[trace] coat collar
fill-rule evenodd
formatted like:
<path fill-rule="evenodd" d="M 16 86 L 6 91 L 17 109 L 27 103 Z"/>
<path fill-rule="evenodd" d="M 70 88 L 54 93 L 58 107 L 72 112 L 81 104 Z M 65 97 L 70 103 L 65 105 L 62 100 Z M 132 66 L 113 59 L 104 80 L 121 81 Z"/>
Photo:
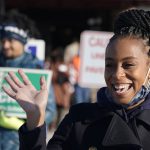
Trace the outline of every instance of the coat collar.
<path fill-rule="evenodd" d="M 149 118 L 150 114 L 150 109 L 147 109 L 143 110 L 139 115 L 138 114 L 136 118 L 139 120 L 140 120 L 145 123 L 149 126 L 150 126 L 150 116 Z"/>
<path fill-rule="evenodd" d="M 104 138 L 102 142 L 103 147 L 104 146 L 108 146 L 125 145 L 136 145 L 140 147 L 141 147 L 140 141 L 138 139 L 134 134 L 133 132 L 126 123 L 119 115 L 115 114 L 114 115 L 111 121 Z"/>
<path fill-rule="evenodd" d="M 139 147 L 141 147 L 140 141 L 139 140 L 135 135 L 124 119 L 125 119 L 123 115 L 122 116 L 122 112 L 117 114 L 116 115 L 117 111 L 116 112 L 113 116 L 111 121 L 109 125 L 106 133 L 101 144 L 104 146 L 129 145 L 135 145 Z M 143 104 L 139 106 L 138 109 L 134 109 L 136 110 L 132 112 L 132 116 L 129 117 L 135 118 L 143 122 L 149 126 L 150 126 L 150 116 L 149 118 L 150 112 L 150 93 L 146 98 L 146 99 Z M 102 88 L 97 94 L 98 103 L 100 107 L 108 108 L 109 109 L 111 105 L 112 110 L 116 110 L 121 111 L 119 107 L 109 101 L 104 93 L 105 89 L 106 88 Z"/>

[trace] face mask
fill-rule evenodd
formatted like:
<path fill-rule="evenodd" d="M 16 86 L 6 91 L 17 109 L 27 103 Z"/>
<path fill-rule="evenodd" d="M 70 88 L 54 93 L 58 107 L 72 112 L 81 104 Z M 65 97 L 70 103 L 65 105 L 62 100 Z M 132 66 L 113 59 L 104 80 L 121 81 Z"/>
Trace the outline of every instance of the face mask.
<path fill-rule="evenodd" d="M 126 107 L 126 108 L 130 106 L 132 106 L 138 103 L 146 97 L 150 91 L 150 81 L 149 77 L 150 71 L 150 67 L 149 69 L 144 82 L 138 93 L 134 96 L 128 104 L 122 106 L 125 107 Z"/>

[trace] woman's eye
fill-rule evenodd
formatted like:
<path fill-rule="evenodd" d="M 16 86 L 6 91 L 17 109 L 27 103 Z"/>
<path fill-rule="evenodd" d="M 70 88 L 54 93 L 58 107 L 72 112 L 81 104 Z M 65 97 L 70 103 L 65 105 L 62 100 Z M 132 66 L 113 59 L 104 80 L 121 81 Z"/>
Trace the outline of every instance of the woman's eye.
<path fill-rule="evenodd" d="M 125 64 L 124 67 L 127 68 L 127 69 L 132 67 L 136 65 L 132 64 L 128 63 L 130 64 Z"/>

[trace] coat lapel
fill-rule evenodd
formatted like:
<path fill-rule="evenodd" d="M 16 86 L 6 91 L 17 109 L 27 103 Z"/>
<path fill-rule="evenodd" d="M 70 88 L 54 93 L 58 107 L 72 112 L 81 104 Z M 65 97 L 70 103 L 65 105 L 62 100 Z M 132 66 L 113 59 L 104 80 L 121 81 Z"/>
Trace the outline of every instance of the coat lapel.
<path fill-rule="evenodd" d="M 141 146 L 139 141 L 136 137 L 132 131 L 123 119 L 119 116 L 115 114 L 114 115 L 108 128 L 104 138 L 102 142 L 102 145 L 105 146 L 111 146 L 124 145 L 129 144 L 134 145 Z"/>
<path fill-rule="evenodd" d="M 150 109 L 145 109 L 147 110 L 143 110 L 137 117 L 137 119 L 138 119 L 142 121 L 148 125 L 149 127 L 150 125 Z"/>

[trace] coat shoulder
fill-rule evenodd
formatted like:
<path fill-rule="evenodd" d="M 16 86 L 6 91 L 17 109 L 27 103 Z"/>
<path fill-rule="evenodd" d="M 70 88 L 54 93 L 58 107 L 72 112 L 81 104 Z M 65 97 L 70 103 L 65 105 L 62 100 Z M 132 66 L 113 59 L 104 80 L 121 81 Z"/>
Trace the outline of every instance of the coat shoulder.
<path fill-rule="evenodd" d="M 93 112 L 98 111 L 99 111 L 99 108 L 98 103 L 80 103 L 78 104 L 72 105 L 70 109 L 71 112 L 74 113 L 84 113 L 82 114 L 87 113 L 95 111 Z"/>
<path fill-rule="evenodd" d="M 99 107 L 98 103 L 82 103 L 74 105 L 70 108 L 70 112 L 69 112 L 71 116 L 71 117 L 74 121 L 85 120 L 92 120 L 90 121 L 94 120 L 99 119 L 102 117 L 107 116 L 105 115 L 109 115 L 113 112 L 109 112 L 106 108 Z"/>

